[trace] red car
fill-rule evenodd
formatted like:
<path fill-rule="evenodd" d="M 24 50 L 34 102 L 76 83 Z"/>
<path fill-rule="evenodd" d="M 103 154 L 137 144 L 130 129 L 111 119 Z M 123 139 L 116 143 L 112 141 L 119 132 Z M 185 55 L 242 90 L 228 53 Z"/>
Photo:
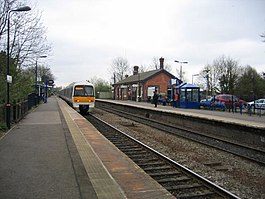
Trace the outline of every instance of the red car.
<path fill-rule="evenodd" d="M 233 103 L 235 103 L 235 106 L 238 107 L 242 106 L 243 108 L 247 105 L 246 101 L 242 100 L 237 97 L 233 95 L 227 94 L 219 94 L 221 95 L 217 95 L 211 100 L 213 101 L 220 102 L 225 104 L 226 108 L 231 108 Z"/>

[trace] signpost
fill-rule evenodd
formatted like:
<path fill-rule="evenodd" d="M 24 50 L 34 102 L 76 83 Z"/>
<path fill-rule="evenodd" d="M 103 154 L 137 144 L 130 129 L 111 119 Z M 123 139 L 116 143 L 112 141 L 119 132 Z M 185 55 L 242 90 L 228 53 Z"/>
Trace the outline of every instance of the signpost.
<path fill-rule="evenodd" d="M 53 86 L 54 82 L 54 80 L 52 80 L 46 79 L 45 84 L 45 90 L 44 103 L 47 103 L 48 95 L 48 86 Z"/>

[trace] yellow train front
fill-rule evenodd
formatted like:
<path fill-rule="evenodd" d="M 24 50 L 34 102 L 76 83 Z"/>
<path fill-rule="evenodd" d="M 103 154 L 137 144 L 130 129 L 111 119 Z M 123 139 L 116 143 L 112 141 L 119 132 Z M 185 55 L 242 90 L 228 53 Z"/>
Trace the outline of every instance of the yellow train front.
<path fill-rule="evenodd" d="M 84 114 L 91 111 L 95 106 L 95 90 L 94 85 L 86 81 L 82 82 L 75 82 L 63 89 L 59 92 L 60 97 L 62 98 L 70 104 L 74 109 L 79 110 L 81 114 Z"/>

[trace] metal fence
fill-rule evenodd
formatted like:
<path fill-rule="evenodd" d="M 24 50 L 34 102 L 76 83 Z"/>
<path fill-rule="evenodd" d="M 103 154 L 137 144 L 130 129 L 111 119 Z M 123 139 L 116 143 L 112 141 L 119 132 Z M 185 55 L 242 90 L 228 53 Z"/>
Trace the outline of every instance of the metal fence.
<path fill-rule="evenodd" d="M 255 115 L 262 117 L 260 116 L 265 116 L 265 108 L 263 107 L 257 107 L 255 108 L 251 106 L 242 107 L 236 107 L 235 105 L 231 107 L 227 107 L 223 104 L 225 103 L 218 103 L 210 104 L 212 103 L 204 104 L 202 102 L 200 108 L 203 109 L 217 111 L 225 111 L 234 113 L 247 114 L 250 116 Z"/>
<path fill-rule="evenodd" d="M 30 110 L 35 106 L 39 104 L 41 100 L 33 93 L 28 95 L 27 99 L 22 100 L 19 102 L 15 102 L 11 104 L 10 116 L 10 120 L 11 124 L 20 121 L 28 112 Z M 5 124 L 6 122 L 6 108 L 5 104 L 0 104 L 0 124 Z"/>

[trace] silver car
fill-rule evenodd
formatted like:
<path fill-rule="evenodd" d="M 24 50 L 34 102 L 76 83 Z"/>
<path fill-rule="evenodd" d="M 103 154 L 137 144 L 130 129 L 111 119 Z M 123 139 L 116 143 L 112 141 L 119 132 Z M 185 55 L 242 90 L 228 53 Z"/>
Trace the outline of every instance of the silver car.
<path fill-rule="evenodd" d="M 254 104 L 254 101 L 252 101 L 247 103 L 249 107 L 250 106 L 252 108 L 254 108 L 254 105 L 255 103 L 255 108 L 260 108 L 265 109 L 265 99 L 258 99 L 257 101 L 256 99 Z"/>

